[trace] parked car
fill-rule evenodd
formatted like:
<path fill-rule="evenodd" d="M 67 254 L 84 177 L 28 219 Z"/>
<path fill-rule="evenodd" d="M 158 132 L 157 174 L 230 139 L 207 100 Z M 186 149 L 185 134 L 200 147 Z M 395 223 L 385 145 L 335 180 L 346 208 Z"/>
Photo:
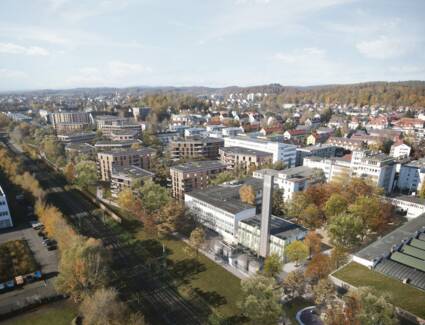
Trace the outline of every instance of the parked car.
<path fill-rule="evenodd" d="M 57 249 L 57 246 L 55 245 L 50 245 L 52 246 L 47 246 L 47 248 L 49 251 L 53 251 Z"/>
<path fill-rule="evenodd" d="M 35 279 L 40 280 L 42 279 L 43 275 L 41 271 L 35 271 L 34 274 L 33 273 Z"/>
<path fill-rule="evenodd" d="M 37 280 L 36 279 L 33 275 L 29 274 L 31 275 L 26 275 L 25 278 L 25 282 L 27 283 L 31 283 Z"/>
<path fill-rule="evenodd" d="M 4 293 L 6 291 L 6 287 L 4 283 L 0 283 L 0 293 Z"/>
<path fill-rule="evenodd" d="M 33 229 L 38 230 L 42 229 L 44 226 L 43 224 L 37 221 L 30 221 L 30 224 Z"/>
<path fill-rule="evenodd" d="M 17 195 L 16 196 L 16 200 L 23 200 L 24 199 L 24 195 L 23 194 L 19 194 Z"/>
<path fill-rule="evenodd" d="M 5 283 L 7 289 L 13 289 L 15 288 L 15 284 L 13 280 L 10 280 Z"/>

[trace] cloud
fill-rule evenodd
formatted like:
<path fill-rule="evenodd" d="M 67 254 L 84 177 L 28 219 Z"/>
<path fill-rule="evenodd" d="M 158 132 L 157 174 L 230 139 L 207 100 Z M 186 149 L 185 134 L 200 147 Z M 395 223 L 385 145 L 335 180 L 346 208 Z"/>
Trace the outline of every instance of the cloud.
<path fill-rule="evenodd" d="M 9 54 L 19 54 L 33 56 L 47 56 L 50 54 L 48 50 L 44 48 L 36 46 L 28 46 L 28 47 L 12 43 L 0 43 L 0 53 Z"/>
<path fill-rule="evenodd" d="M 399 57 L 406 53 L 408 49 L 407 44 L 404 44 L 400 39 L 387 37 L 388 36 L 381 36 L 377 39 L 368 41 L 361 41 L 356 44 L 356 49 L 364 56 L 368 58 L 377 59 L 389 59 Z"/>
<path fill-rule="evenodd" d="M 135 63 L 130 63 L 119 61 L 110 61 L 101 69 L 97 67 L 85 67 L 78 70 L 76 74 L 68 78 L 66 81 L 66 86 L 119 86 L 140 84 L 142 78 L 153 70 L 149 67 Z"/>
<path fill-rule="evenodd" d="M 24 79 L 28 79 L 29 77 L 25 72 L 17 70 L 6 69 L 4 68 L 0 68 L 0 75 L 2 78 L 3 79 L 15 79 L 19 80 Z"/>

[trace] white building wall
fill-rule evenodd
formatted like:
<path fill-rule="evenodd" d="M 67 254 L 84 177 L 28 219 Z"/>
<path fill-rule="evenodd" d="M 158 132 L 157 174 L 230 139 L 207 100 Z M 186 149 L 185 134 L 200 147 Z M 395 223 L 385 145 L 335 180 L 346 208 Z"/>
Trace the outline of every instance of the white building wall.
<path fill-rule="evenodd" d="M 12 220 L 7 201 L 6 197 L 1 187 L 0 188 L 0 229 L 11 227 L 13 226 L 13 224 Z"/>

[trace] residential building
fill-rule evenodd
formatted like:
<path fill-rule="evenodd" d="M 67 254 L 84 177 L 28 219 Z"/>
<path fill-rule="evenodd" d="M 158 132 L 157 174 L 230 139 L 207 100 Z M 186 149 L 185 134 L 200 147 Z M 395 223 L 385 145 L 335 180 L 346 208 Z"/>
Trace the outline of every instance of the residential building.
<path fill-rule="evenodd" d="M 170 170 L 170 174 L 172 182 L 172 191 L 173 197 L 180 200 L 184 200 L 184 194 L 197 189 L 203 189 L 207 187 L 210 179 L 214 178 L 219 173 L 226 170 L 226 165 L 219 161 L 211 160 L 213 161 L 198 161 L 190 162 L 171 167 Z"/>
<path fill-rule="evenodd" d="M 327 144 L 335 145 L 335 146 L 344 148 L 346 150 L 352 151 L 356 150 L 360 150 L 365 147 L 363 146 L 365 145 L 363 141 L 349 138 L 339 137 L 330 137 L 327 142 Z"/>
<path fill-rule="evenodd" d="M 267 152 L 241 147 L 224 147 L 219 149 L 220 159 L 227 167 L 229 169 L 243 169 L 248 170 L 252 167 L 259 167 L 263 165 L 272 163 L 273 158 L 273 154 Z"/>
<path fill-rule="evenodd" d="M 399 141 L 401 142 L 397 142 L 392 145 L 390 151 L 390 156 L 397 158 L 410 157 L 411 147 L 404 143 L 405 142 Z"/>
<path fill-rule="evenodd" d="M 58 134 L 57 136 L 58 140 L 66 144 L 73 143 L 82 143 L 89 142 L 95 139 L 97 133 L 89 131 L 91 132 L 81 132 L 66 134 Z"/>
<path fill-rule="evenodd" d="M 296 166 L 302 166 L 304 158 L 307 157 L 313 156 L 327 158 L 335 157 L 340 150 L 337 149 L 341 149 L 334 145 L 328 144 L 319 144 L 319 145 L 303 147 L 304 148 L 296 148 Z"/>
<path fill-rule="evenodd" d="M 153 180 L 155 174 L 151 172 L 141 168 L 137 166 L 131 165 L 133 166 L 117 167 L 112 169 L 111 176 L 111 186 L 110 184 L 111 192 L 113 197 L 117 197 L 118 195 L 123 189 L 128 188 L 132 189 L 136 185 L 143 185 L 143 183 L 149 180 Z"/>
<path fill-rule="evenodd" d="M 185 138 L 172 139 L 169 145 L 170 154 L 172 159 L 196 159 L 200 158 L 211 159 L 218 159 L 219 149 L 221 147 L 223 147 L 224 140 L 219 138 L 203 137 L 187 137 Z"/>
<path fill-rule="evenodd" d="M 273 163 L 280 161 L 284 162 L 286 166 L 291 167 L 295 166 L 296 156 L 296 145 L 262 139 L 254 138 L 250 138 L 246 136 L 239 136 L 233 137 L 224 138 L 224 147 L 242 147 L 255 150 L 267 152 L 273 154 Z"/>
<path fill-rule="evenodd" d="M 137 140 L 141 131 L 136 128 L 136 129 L 131 128 L 129 129 L 113 129 L 110 133 L 109 138 L 113 141 L 120 141 Z"/>
<path fill-rule="evenodd" d="M 313 156 L 305 157 L 303 161 L 303 166 L 313 168 L 317 168 L 322 170 L 327 181 L 331 181 L 339 179 L 343 177 L 349 177 L 351 168 L 351 157 L 339 157 L 325 158 Z"/>
<path fill-rule="evenodd" d="M 298 192 L 303 191 L 313 184 L 316 184 L 325 180 L 323 170 L 316 168 L 311 168 L 304 166 L 297 167 L 281 170 L 265 169 L 257 170 L 253 172 L 253 178 L 264 179 L 264 175 L 274 175 L 274 183 L 282 192 L 284 202 L 292 199 L 294 193 Z"/>
<path fill-rule="evenodd" d="M 185 205 L 194 216 L 197 221 L 207 228 L 221 235 L 224 241 L 231 244 L 237 244 L 238 225 L 241 220 L 247 219 L 256 215 L 256 207 L 245 203 L 241 202 L 239 192 L 240 189 L 244 184 L 253 186 L 257 196 L 261 198 L 262 186 L 262 181 L 255 179 L 248 179 L 240 182 L 207 187 L 206 189 L 193 191 L 184 195 Z"/>
<path fill-rule="evenodd" d="M 10 212 L 8 205 L 6 196 L 1 186 L 0 187 L 0 229 L 8 228 L 13 226 L 12 218 Z"/>
<path fill-rule="evenodd" d="M 8 117 L 14 121 L 19 122 L 30 122 L 32 119 L 33 118 L 29 116 L 18 112 L 8 112 L 6 113 L 7 117 Z"/>
<path fill-rule="evenodd" d="M 368 150 L 364 151 L 354 151 L 352 155 L 351 168 L 351 176 L 366 178 L 385 190 L 386 193 L 391 193 L 394 187 L 394 183 L 396 168 L 396 166 L 394 158 L 382 153 L 372 152 Z"/>
<path fill-rule="evenodd" d="M 308 132 L 306 129 L 296 129 L 292 130 L 288 130 L 283 133 L 285 139 L 288 140 L 304 141 L 304 140 L 307 136 Z"/>
<path fill-rule="evenodd" d="M 144 169 L 149 169 L 151 166 L 151 160 L 155 155 L 155 150 L 148 148 L 142 148 L 140 149 L 123 149 L 121 150 L 117 149 L 109 151 L 101 152 L 97 153 L 98 166 L 100 175 L 102 181 L 111 181 L 112 170 L 115 168 L 133 166 L 137 166 Z"/>
<path fill-rule="evenodd" d="M 89 144 L 85 143 L 70 143 L 66 145 L 65 146 L 65 153 L 67 154 L 68 158 L 75 158 L 78 156 L 83 156 L 83 155 L 89 158 L 90 159 L 95 158 L 95 155 L 96 151 L 95 147 Z"/>
<path fill-rule="evenodd" d="M 184 135 L 185 137 L 202 136 L 206 136 L 207 132 L 208 131 L 204 128 L 187 128 L 185 129 L 184 130 Z"/>
<path fill-rule="evenodd" d="M 130 148 L 134 145 L 142 145 L 142 142 L 139 140 L 127 140 L 113 141 L 109 141 L 105 140 L 107 141 L 97 141 L 94 146 L 97 150 L 101 151 L 104 150 L 119 149 Z"/>
<path fill-rule="evenodd" d="M 80 111 L 61 111 L 63 112 L 49 113 L 49 120 L 55 129 L 59 129 L 59 125 L 68 125 L 70 130 L 73 127 L 69 126 L 73 124 L 77 127 L 78 126 L 82 128 L 92 124 L 92 118 L 90 114 L 86 112 Z"/>
<path fill-rule="evenodd" d="M 129 131 L 137 131 L 138 135 L 141 131 L 141 124 L 139 124 L 132 118 L 128 118 L 120 117 L 109 115 L 102 116 L 96 116 L 96 125 L 97 129 L 101 131 L 105 135 L 110 135 L 114 132 L 124 130 Z"/>
<path fill-rule="evenodd" d="M 383 116 L 380 116 L 376 117 L 372 117 L 370 118 L 368 124 L 367 122 L 366 128 L 371 129 L 383 129 L 388 128 L 389 124 L 387 117 Z"/>
<path fill-rule="evenodd" d="M 398 179 L 397 186 L 401 191 L 410 193 L 417 192 L 422 188 L 425 177 L 425 158 L 409 162 L 401 165 Z"/>

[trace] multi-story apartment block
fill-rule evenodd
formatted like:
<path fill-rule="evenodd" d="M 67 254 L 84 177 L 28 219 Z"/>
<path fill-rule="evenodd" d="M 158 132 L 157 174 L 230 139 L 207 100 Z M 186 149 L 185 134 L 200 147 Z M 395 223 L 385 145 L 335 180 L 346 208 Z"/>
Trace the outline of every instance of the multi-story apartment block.
<path fill-rule="evenodd" d="M 245 169 L 247 170 L 252 167 L 258 167 L 262 166 L 266 164 L 272 163 L 273 158 L 273 154 L 267 152 L 251 149 L 240 147 L 224 147 L 219 149 L 220 159 L 226 165 L 228 169 Z"/>
<path fill-rule="evenodd" d="M 171 140 L 169 146 L 170 154 L 172 159 L 195 159 L 199 158 L 212 159 L 217 159 L 219 152 L 219 148 L 223 146 L 223 139 L 207 137 L 188 137 L 186 138 L 180 138 Z"/>
<path fill-rule="evenodd" d="M 329 144 L 319 144 L 319 145 L 303 147 L 304 148 L 297 148 L 296 151 L 296 166 L 301 166 L 303 165 L 303 161 L 305 157 L 315 156 L 317 157 L 328 158 L 335 157 L 340 148 L 336 146 Z"/>
<path fill-rule="evenodd" d="M 401 141 L 402 142 L 397 142 L 392 145 L 390 151 L 390 156 L 397 158 L 410 157 L 411 147 Z"/>
<path fill-rule="evenodd" d="M 294 193 L 303 191 L 312 185 L 321 182 L 325 181 L 324 174 L 322 170 L 317 168 L 311 168 L 302 166 L 281 170 L 266 169 L 258 170 L 253 172 L 253 178 L 264 179 L 264 175 L 272 175 L 274 179 L 274 183 L 282 192 L 284 202 L 292 199 Z"/>
<path fill-rule="evenodd" d="M 396 166 L 394 158 L 382 153 L 377 153 L 366 150 L 367 151 L 354 151 L 352 155 L 351 168 L 351 176 L 366 178 L 385 190 L 386 193 L 391 193 L 393 189 L 396 170 Z"/>
<path fill-rule="evenodd" d="M 417 192 L 422 188 L 425 177 L 425 158 L 421 158 L 423 159 L 412 161 L 403 165 L 401 165 L 398 179 L 397 186 L 402 191 L 411 193 Z"/>
<path fill-rule="evenodd" d="M 354 139 L 341 137 L 330 137 L 327 142 L 327 144 L 330 144 L 335 146 L 344 148 L 346 150 L 352 151 L 356 150 L 360 150 L 365 147 L 365 143 L 361 140 Z"/>
<path fill-rule="evenodd" d="M 245 136 L 239 136 L 233 137 L 224 138 L 224 147 L 242 147 L 255 150 L 267 152 L 273 154 L 273 162 L 281 161 L 285 163 L 286 166 L 291 167 L 295 166 L 296 156 L 296 146 L 292 144 L 271 141 L 263 139 L 254 138 L 250 138 Z"/>
<path fill-rule="evenodd" d="M 86 112 L 80 111 L 64 111 L 62 112 L 51 113 L 48 115 L 48 119 L 58 133 L 66 133 L 78 131 L 89 127 L 92 123 L 92 118 L 90 114 Z"/>
<path fill-rule="evenodd" d="M 351 168 L 351 159 L 347 159 L 343 157 L 341 158 L 337 157 L 329 158 L 325 158 L 313 156 L 305 157 L 303 162 L 303 166 L 311 168 L 316 168 L 322 170 L 327 181 L 331 181 L 343 177 L 349 177 Z"/>
<path fill-rule="evenodd" d="M 109 137 L 112 141 L 120 141 L 137 140 L 138 137 L 140 133 L 138 129 L 135 129 L 131 128 L 129 129 L 115 129 L 110 132 Z"/>
<path fill-rule="evenodd" d="M 197 161 L 186 163 L 171 167 L 170 172 L 172 183 L 172 191 L 173 197 L 180 200 L 184 200 L 184 194 L 197 189 L 202 189 L 206 188 L 210 179 L 215 177 L 219 173 L 226 170 L 226 165 L 219 161 Z"/>
<path fill-rule="evenodd" d="M 140 149 L 130 149 L 116 150 L 101 152 L 97 153 L 98 165 L 99 171 L 102 181 L 110 181 L 113 169 L 122 167 L 137 166 L 144 169 L 149 169 L 151 166 L 151 160 L 155 155 L 155 150 L 148 148 L 142 148 Z"/>
<path fill-rule="evenodd" d="M 7 201 L 6 196 L 3 190 L 0 185 L 0 229 L 11 227 L 13 226 L 13 224 L 12 220 Z"/>
<path fill-rule="evenodd" d="M 112 196 L 117 197 L 122 190 L 126 188 L 132 188 L 136 185 L 143 185 L 143 183 L 149 180 L 153 180 L 155 174 L 151 172 L 134 165 L 130 166 L 113 168 L 111 175 L 111 185 L 110 185 Z"/>
<path fill-rule="evenodd" d="M 141 133 L 141 125 L 137 123 L 134 119 L 130 118 L 119 117 L 110 115 L 106 115 L 102 116 L 96 116 L 96 125 L 97 129 L 101 131 L 105 135 L 111 135 L 114 131 L 127 130 L 125 131 L 132 130 L 137 131 L 137 133 Z"/>
<path fill-rule="evenodd" d="M 135 145 L 142 145 L 142 142 L 139 140 L 121 140 L 119 141 L 97 141 L 94 146 L 96 149 L 100 151 L 105 150 L 120 149 L 133 147 L 131 146 Z"/>

